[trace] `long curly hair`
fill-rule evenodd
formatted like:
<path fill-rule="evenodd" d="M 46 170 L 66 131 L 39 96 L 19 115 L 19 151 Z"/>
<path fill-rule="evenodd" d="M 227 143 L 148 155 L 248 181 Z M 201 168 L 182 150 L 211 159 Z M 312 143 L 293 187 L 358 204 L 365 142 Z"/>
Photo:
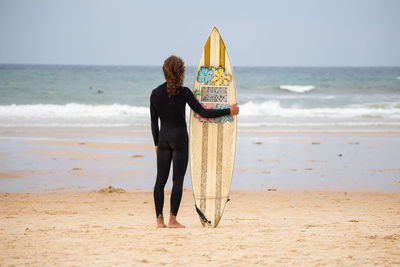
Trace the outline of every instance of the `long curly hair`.
<path fill-rule="evenodd" d="M 165 60 L 163 66 L 163 71 L 167 84 L 167 89 L 168 97 L 170 98 L 173 96 L 179 95 L 179 94 L 182 89 L 184 79 L 185 71 L 184 61 L 179 57 L 172 55 Z"/>

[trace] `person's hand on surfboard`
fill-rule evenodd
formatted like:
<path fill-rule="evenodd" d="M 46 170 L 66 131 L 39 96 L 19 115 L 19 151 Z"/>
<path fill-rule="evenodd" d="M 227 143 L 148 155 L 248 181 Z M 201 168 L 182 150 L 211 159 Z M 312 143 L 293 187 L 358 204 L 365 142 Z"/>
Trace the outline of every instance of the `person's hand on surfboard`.
<path fill-rule="evenodd" d="M 239 111 L 238 103 L 233 104 L 230 108 L 230 115 L 236 115 L 240 112 Z"/>
<path fill-rule="evenodd" d="M 155 146 L 155 154 L 157 155 L 158 150 L 158 146 Z"/>

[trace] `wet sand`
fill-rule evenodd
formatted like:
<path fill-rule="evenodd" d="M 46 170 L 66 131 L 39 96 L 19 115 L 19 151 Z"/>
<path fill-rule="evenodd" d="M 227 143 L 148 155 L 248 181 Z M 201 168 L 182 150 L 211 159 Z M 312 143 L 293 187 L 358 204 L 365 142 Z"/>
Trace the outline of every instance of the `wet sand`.
<path fill-rule="evenodd" d="M 13 128 L 0 128 L 0 191 L 11 192 L 35 192 L 81 190 L 96 190 L 111 185 L 129 190 L 152 190 L 156 173 L 156 161 L 150 129 L 110 128 L 97 129 L 87 128 L 78 129 L 58 128 L 29 128 L 25 129 Z M 391 190 L 400 191 L 400 134 L 393 132 L 315 132 L 283 133 L 251 131 L 239 131 L 232 190 L 256 190 L 274 188 L 289 190 Z M 189 167 L 184 186 L 191 189 L 190 168 Z M 167 189 L 172 185 L 168 182 Z"/>
<path fill-rule="evenodd" d="M 0 262 L 2 266 L 21 265 L 102 266 L 151 264 L 208 266 L 280 265 L 342 265 L 349 266 L 370 265 L 391 266 L 400 264 L 400 192 L 349 192 L 313 191 L 233 191 L 220 225 L 217 229 L 203 229 L 193 206 L 191 191 L 185 190 L 178 219 L 188 228 L 182 229 L 156 229 L 152 194 L 147 192 L 106 193 L 97 191 L 89 191 L 54 193 L 0 193 L 0 237 L 1 241 Z M 168 194 L 164 212 L 168 215 Z"/>

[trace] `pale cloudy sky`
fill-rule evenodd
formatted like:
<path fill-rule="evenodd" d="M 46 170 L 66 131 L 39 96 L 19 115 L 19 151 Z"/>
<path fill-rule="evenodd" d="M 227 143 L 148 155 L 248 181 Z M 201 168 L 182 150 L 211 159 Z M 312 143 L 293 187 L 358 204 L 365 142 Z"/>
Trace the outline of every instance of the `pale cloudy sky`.
<path fill-rule="evenodd" d="M 218 27 L 224 39 L 233 64 L 237 66 L 400 66 L 400 0 L 300 0 L 258 1 L 254 0 L 238 1 L 187 1 L 171 0 L 167 1 L 77 0 L 0 0 L 0 63 L 138 65 L 161 65 L 164 59 L 171 54 L 180 55 L 188 65 L 197 65 L 204 44 L 209 33 L 214 25 Z"/>

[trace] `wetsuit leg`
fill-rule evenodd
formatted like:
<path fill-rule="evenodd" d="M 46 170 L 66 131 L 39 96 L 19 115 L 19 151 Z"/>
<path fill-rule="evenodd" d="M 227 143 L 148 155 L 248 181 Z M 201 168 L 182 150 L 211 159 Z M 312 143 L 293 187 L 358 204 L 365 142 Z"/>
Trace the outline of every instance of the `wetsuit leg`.
<path fill-rule="evenodd" d="M 170 205 L 171 209 L 169 214 L 176 216 L 178 212 L 182 196 L 183 185 L 184 177 L 186 172 L 188 160 L 188 136 L 187 132 L 186 128 L 180 128 L 178 132 L 175 132 L 173 142 L 171 142 L 171 146 L 173 149 L 172 157 L 173 163 L 173 185 L 171 194 Z"/>
<path fill-rule="evenodd" d="M 172 151 L 168 144 L 167 140 L 161 140 L 164 138 L 160 138 L 158 146 L 157 159 L 157 175 L 156 182 L 154 188 L 154 198 L 156 213 L 157 218 L 163 216 L 164 192 L 164 188 L 168 178 L 171 164 L 172 155 Z"/>
<path fill-rule="evenodd" d="M 157 176 L 154 191 L 154 197 L 156 213 L 157 217 L 163 216 L 164 192 L 165 185 L 168 179 L 172 159 L 173 163 L 173 184 L 170 202 L 171 209 L 170 214 L 176 216 L 178 212 L 182 196 L 183 183 L 188 161 L 188 136 L 186 127 L 177 127 L 177 128 L 161 130 L 158 144 L 157 167 Z"/>

